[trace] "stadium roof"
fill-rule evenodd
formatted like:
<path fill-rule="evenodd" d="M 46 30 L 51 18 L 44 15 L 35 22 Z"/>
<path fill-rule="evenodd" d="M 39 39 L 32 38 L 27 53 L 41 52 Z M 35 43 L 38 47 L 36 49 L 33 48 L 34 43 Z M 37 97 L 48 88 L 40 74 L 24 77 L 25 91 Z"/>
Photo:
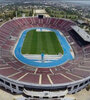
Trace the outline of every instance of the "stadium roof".
<path fill-rule="evenodd" d="M 82 20 L 78 20 L 78 23 L 82 24 L 86 23 Z"/>
<path fill-rule="evenodd" d="M 86 33 L 84 29 L 82 29 L 79 27 L 75 25 L 76 26 L 71 26 L 75 32 L 76 31 L 85 41 L 90 42 L 90 36 L 87 32 Z"/>

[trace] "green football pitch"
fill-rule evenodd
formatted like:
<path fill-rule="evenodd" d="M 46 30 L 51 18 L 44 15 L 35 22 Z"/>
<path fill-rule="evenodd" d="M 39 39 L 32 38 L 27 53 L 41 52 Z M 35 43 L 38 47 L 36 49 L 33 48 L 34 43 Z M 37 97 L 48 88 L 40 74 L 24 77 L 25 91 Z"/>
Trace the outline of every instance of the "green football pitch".
<path fill-rule="evenodd" d="M 27 33 L 23 43 L 23 45 L 21 49 L 21 53 L 24 54 L 39 54 L 43 53 L 46 54 L 50 54 L 55 55 L 60 53 L 63 54 L 63 50 L 59 41 L 55 33 L 53 32 L 47 32 L 43 31 L 45 32 L 39 31 L 39 32 L 34 29 L 35 30 L 31 30 L 28 32 Z"/>

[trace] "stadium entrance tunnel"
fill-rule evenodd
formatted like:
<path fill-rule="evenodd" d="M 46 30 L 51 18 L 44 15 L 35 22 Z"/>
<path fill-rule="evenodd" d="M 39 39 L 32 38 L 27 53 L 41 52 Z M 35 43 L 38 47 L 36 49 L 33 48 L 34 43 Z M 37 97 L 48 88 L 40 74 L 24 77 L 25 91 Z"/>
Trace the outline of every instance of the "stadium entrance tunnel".
<path fill-rule="evenodd" d="M 72 49 L 71 47 L 64 36 L 57 30 L 49 28 L 35 27 L 33 28 L 27 29 L 23 31 L 17 44 L 15 48 L 14 53 L 15 57 L 21 62 L 30 66 L 41 67 L 42 69 L 42 67 L 46 68 L 53 67 L 64 64 L 66 62 L 75 58 L 73 56 L 71 53 Z M 34 29 L 42 31 L 44 30 L 51 31 L 55 33 L 63 49 L 63 53 L 64 52 L 62 56 L 60 57 L 57 58 L 59 59 L 51 59 L 53 58 L 45 60 L 43 58 L 43 61 L 39 59 L 39 61 L 36 57 L 36 59 L 32 59 L 32 57 L 29 59 L 22 54 L 21 51 L 23 44 L 24 41 L 27 33 L 28 32 L 31 30 L 36 30 Z M 58 53 L 57 57 L 59 55 Z M 50 56 L 49 54 L 48 56 Z M 52 58 L 52 55 L 51 56 Z"/>

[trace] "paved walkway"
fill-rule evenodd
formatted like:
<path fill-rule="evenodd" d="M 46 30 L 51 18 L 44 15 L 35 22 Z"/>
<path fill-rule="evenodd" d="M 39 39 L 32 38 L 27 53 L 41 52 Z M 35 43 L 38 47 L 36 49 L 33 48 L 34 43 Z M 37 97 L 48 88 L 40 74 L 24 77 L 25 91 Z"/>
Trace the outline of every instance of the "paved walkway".
<path fill-rule="evenodd" d="M 86 91 L 86 89 L 82 90 L 82 91 L 77 93 L 73 95 L 76 99 L 77 100 L 90 100 L 90 91 Z"/>

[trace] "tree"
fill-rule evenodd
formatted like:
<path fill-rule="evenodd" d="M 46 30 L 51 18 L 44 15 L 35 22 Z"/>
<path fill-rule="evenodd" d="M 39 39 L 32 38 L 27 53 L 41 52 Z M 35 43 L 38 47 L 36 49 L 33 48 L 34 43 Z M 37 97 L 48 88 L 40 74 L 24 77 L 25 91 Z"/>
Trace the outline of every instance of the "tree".
<path fill-rule="evenodd" d="M 88 91 L 90 90 L 90 86 L 89 84 L 86 88 L 87 92 Z"/>
<path fill-rule="evenodd" d="M 29 16 L 32 16 L 33 15 L 31 11 L 29 12 Z"/>

